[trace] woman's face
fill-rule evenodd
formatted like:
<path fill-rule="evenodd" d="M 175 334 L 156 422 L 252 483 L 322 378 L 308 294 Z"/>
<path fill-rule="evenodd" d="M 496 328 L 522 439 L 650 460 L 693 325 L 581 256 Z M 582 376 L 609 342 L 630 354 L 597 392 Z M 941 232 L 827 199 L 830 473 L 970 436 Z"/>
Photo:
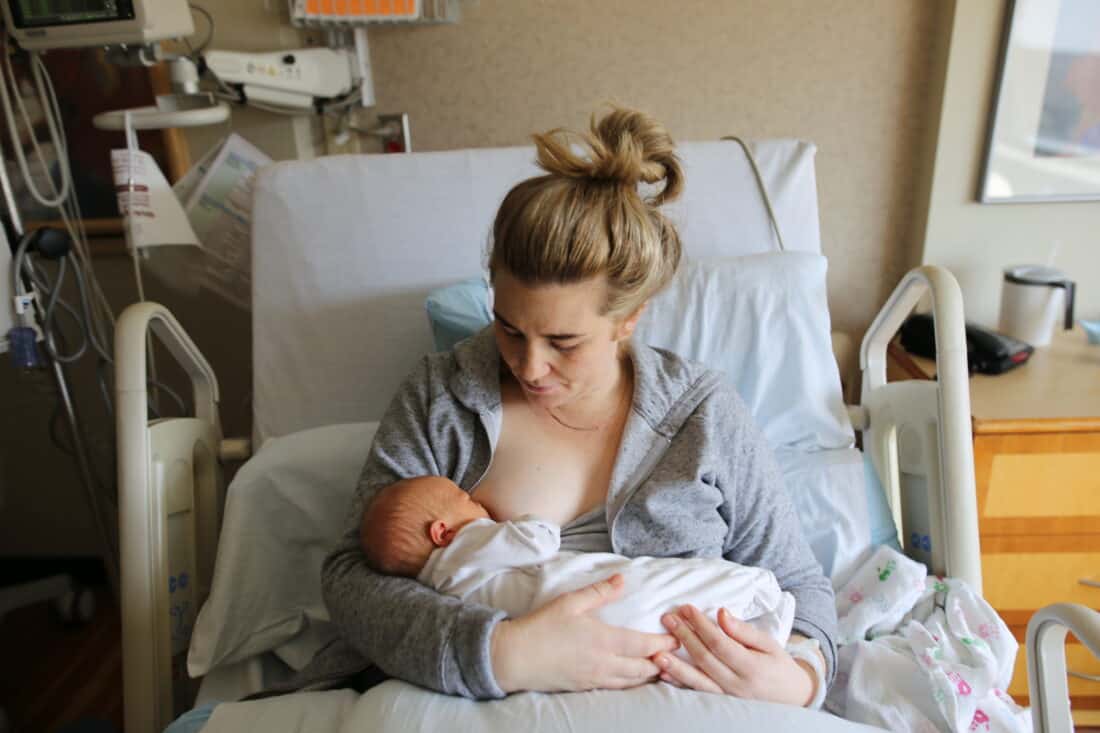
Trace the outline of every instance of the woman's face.
<path fill-rule="evenodd" d="M 546 408 L 558 408 L 608 388 L 613 384 L 619 369 L 619 343 L 633 332 L 638 313 L 622 322 L 601 314 L 607 295 L 606 280 L 602 277 L 571 284 L 527 285 L 502 268 L 494 274 L 494 329 L 500 354 L 530 403 Z"/>

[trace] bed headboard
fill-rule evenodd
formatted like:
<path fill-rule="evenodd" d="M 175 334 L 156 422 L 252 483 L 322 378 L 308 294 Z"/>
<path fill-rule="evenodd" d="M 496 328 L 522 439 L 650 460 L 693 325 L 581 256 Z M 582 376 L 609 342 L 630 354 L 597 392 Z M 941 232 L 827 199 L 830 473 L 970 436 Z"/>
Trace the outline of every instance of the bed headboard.
<path fill-rule="evenodd" d="M 254 435 L 259 440 L 325 424 L 379 419 L 399 382 L 433 345 L 423 302 L 432 289 L 482 272 L 491 224 L 498 205 L 513 184 L 538 173 L 532 148 L 503 148 L 400 155 L 341 156 L 275 164 L 260 171 L 255 182 L 252 238 L 254 397 Z M 685 168 L 685 195 L 665 209 L 679 227 L 688 257 L 746 254 L 776 249 L 776 239 L 747 157 L 736 142 L 681 143 L 678 150 Z M 750 143 L 774 206 L 787 249 L 821 252 L 812 143 L 779 140 Z"/>

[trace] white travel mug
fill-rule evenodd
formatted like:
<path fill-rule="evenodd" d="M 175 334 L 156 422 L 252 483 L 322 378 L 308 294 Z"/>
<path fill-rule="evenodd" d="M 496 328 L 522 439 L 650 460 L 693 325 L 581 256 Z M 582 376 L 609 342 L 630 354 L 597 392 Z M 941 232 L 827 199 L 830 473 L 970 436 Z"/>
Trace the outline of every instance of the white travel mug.
<path fill-rule="evenodd" d="M 1036 347 L 1049 345 L 1057 322 L 1061 319 L 1065 329 L 1071 329 L 1074 321 L 1073 317 L 1075 285 L 1064 273 L 1054 268 L 1035 265 L 1025 265 L 1005 268 L 1002 290 L 999 329 L 1002 333 Z"/>

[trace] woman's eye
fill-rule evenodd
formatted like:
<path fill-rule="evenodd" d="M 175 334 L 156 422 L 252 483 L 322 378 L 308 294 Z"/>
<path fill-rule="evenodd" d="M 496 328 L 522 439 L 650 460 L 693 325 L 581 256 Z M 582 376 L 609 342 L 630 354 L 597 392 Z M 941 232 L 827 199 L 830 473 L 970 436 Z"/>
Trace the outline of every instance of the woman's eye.
<path fill-rule="evenodd" d="M 572 344 L 565 345 L 559 344 L 553 344 L 555 350 L 561 353 L 567 353 L 575 350 L 580 344 Z"/>

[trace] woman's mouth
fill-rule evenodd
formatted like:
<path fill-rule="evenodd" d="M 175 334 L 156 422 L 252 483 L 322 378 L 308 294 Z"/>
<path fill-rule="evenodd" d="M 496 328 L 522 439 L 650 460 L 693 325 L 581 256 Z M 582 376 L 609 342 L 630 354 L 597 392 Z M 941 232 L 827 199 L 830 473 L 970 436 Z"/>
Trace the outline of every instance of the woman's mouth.
<path fill-rule="evenodd" d="M 551 392 L 555 389 L 553 385 L 533 385 L 523 380 L 519 380 L 525 390 L 533 394 L 543 395 Z"/>

